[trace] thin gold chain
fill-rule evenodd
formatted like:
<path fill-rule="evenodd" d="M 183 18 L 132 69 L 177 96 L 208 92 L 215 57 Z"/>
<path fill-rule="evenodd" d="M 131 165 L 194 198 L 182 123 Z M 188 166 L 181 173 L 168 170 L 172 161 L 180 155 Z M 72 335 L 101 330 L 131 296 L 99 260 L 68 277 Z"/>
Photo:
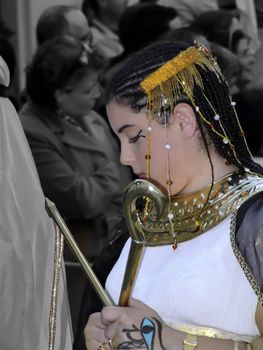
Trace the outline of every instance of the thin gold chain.
<path fill-rule="evenodd" d="M 63 236 L 56 224 L 54 224 L 55 228 L 55 244 L 54 259 L 53 276 L 51 296 L 51 301 L 49 317 L 49 350 L 54 350 L 55 343 L 56 327 L 57 306 L 58 292 L 59 284 L 59 280 L 61 268 L 63 253 Z"/>

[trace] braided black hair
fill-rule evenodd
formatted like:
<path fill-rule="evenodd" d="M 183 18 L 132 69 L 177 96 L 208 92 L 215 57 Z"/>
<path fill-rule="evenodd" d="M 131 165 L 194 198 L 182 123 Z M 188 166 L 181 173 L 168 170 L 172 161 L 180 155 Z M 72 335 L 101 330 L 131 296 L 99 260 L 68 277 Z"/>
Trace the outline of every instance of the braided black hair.
<path fill-rule="evenodd" d="M 253 160 L 247 146 L 230 98 L 227 82 L 219 79 L 215 72 L 209 70 L 205 70 L 198 66 L 197 68 L 202 76 L 203 90 L 196 84 L 193 91 L 194 101 L 194 106 L 189 100 L 188 102 L 193 107 L 206 151 L 210 161 L 210 156 L 206 139 L 207 134 L 215 147 L 217 151 L 229 164 L 233 164 L 242 171 L 247 168 L 251 171 L 263 175 L 263 168 Z M 147 76 L 158 69 L 162 65 L 176 56 L 182 51 L 186 50 L 190 46 L 184 43 L 168 42 L 159 42 L 151 45 L 137 52 L 119 71 L 114 77 L 108 89 L 106 96 L 106 101 L 108 102 L 113 99 L 118 103 L 131 107 L 135 112 L 139 112 L 147 103 L 146 97 L 140 86 L 140 82 Z M 221 122 L 228 137 L 232 141 L 225 145 L 221 136 L 214 132 L 211 126 L 215 129 L 219 129 L 219 123 L 214 119 L 215 115 L 219 115 Z M 204 116 L 209 123 L 205 123 L 201 116 Z M 198 106 L 199 112 L 194 109 Z"/>

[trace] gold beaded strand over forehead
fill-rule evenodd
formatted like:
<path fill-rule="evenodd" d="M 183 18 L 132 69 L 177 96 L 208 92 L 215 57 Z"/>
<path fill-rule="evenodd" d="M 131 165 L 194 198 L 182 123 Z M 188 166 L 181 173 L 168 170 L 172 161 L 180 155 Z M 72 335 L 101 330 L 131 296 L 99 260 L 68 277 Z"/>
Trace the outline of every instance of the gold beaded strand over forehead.
<path fill-rule="evenodd" d="M 162 93 L 168 94 L 167 98 L 173 97 L 173 101 L 181 92 L 180 85 L 182 85 L 184 91 L 193 98 L 193 91 L 195 84 L 203 88 L 202 78 L 197 68 L 199 66 L 206 70 L 210 70 L 216 73 L 217 77 L 222 81 L 223 77 L 219 67 L 216 62 L 212 57 L 208 49 L 206 49 L 202 44 L 198 44 L 195 46 L 190 47 L 176 56 L 154 72 L 145 78 L 140 84 L 141 87 L 145 93 L 154 105 L 151 106 L 159 108 L 156 104 L 159 100 L 158 96 Z"/>

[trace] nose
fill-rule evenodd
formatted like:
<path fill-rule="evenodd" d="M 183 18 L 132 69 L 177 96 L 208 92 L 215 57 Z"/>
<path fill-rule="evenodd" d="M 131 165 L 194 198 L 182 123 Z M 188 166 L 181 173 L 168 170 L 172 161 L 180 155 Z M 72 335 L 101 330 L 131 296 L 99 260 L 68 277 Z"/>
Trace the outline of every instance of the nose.
<path fill-rule="evenodd" d="M 255 58 L 254 55 L 248 55 L 244 56 L 244 57 L 240 59 L 242 65 L 244 69 L 251 70 L 253 67 L 255 62 Z"/>
<path fill-rule="evenodd" d="M 102 93 L 102 89 L 99 83 L 95 85 L 92 92 L 93 92 L 93 97 L 98 99 L 99 98 L 101 97 Z"/>
<path fill-rule="evenodd" d="M 252 68 L 255 62 L 255 58 L 254 55 L 249 55 L 248 62 L 249 60 L 249 64 Z"/>
<path fill-rule="evenodd" d="M 124 145 L 122 142 L 121 147 L 120 160 L 121 164 L 125 165 L 126 166 L 132 166 L 133 163 L 134 165 L 135 160 L 135 156 L 128 144 Z"/>
<path fill-rule="evenodd" d="M 86 40 L 83 42 L 83 43 L 85 50 L 88 54 L 92 54 L 94 51 L 92 47 L 90 42 Z"/>

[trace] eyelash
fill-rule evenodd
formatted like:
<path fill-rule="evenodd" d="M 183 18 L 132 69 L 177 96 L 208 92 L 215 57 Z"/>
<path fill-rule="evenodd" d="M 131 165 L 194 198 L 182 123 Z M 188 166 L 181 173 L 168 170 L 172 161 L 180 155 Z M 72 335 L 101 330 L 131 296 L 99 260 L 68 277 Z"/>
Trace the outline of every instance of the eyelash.
<path fill-rule="evenodd" d="M 145 138 L 145 136 L 141 134 L 142 130 L 143 129 L 141 129 L 136 136 L 128 140 L 130 141 L 127 142 L 132 143 L 138 142 L 136 141 L 141 137 Z"/>

